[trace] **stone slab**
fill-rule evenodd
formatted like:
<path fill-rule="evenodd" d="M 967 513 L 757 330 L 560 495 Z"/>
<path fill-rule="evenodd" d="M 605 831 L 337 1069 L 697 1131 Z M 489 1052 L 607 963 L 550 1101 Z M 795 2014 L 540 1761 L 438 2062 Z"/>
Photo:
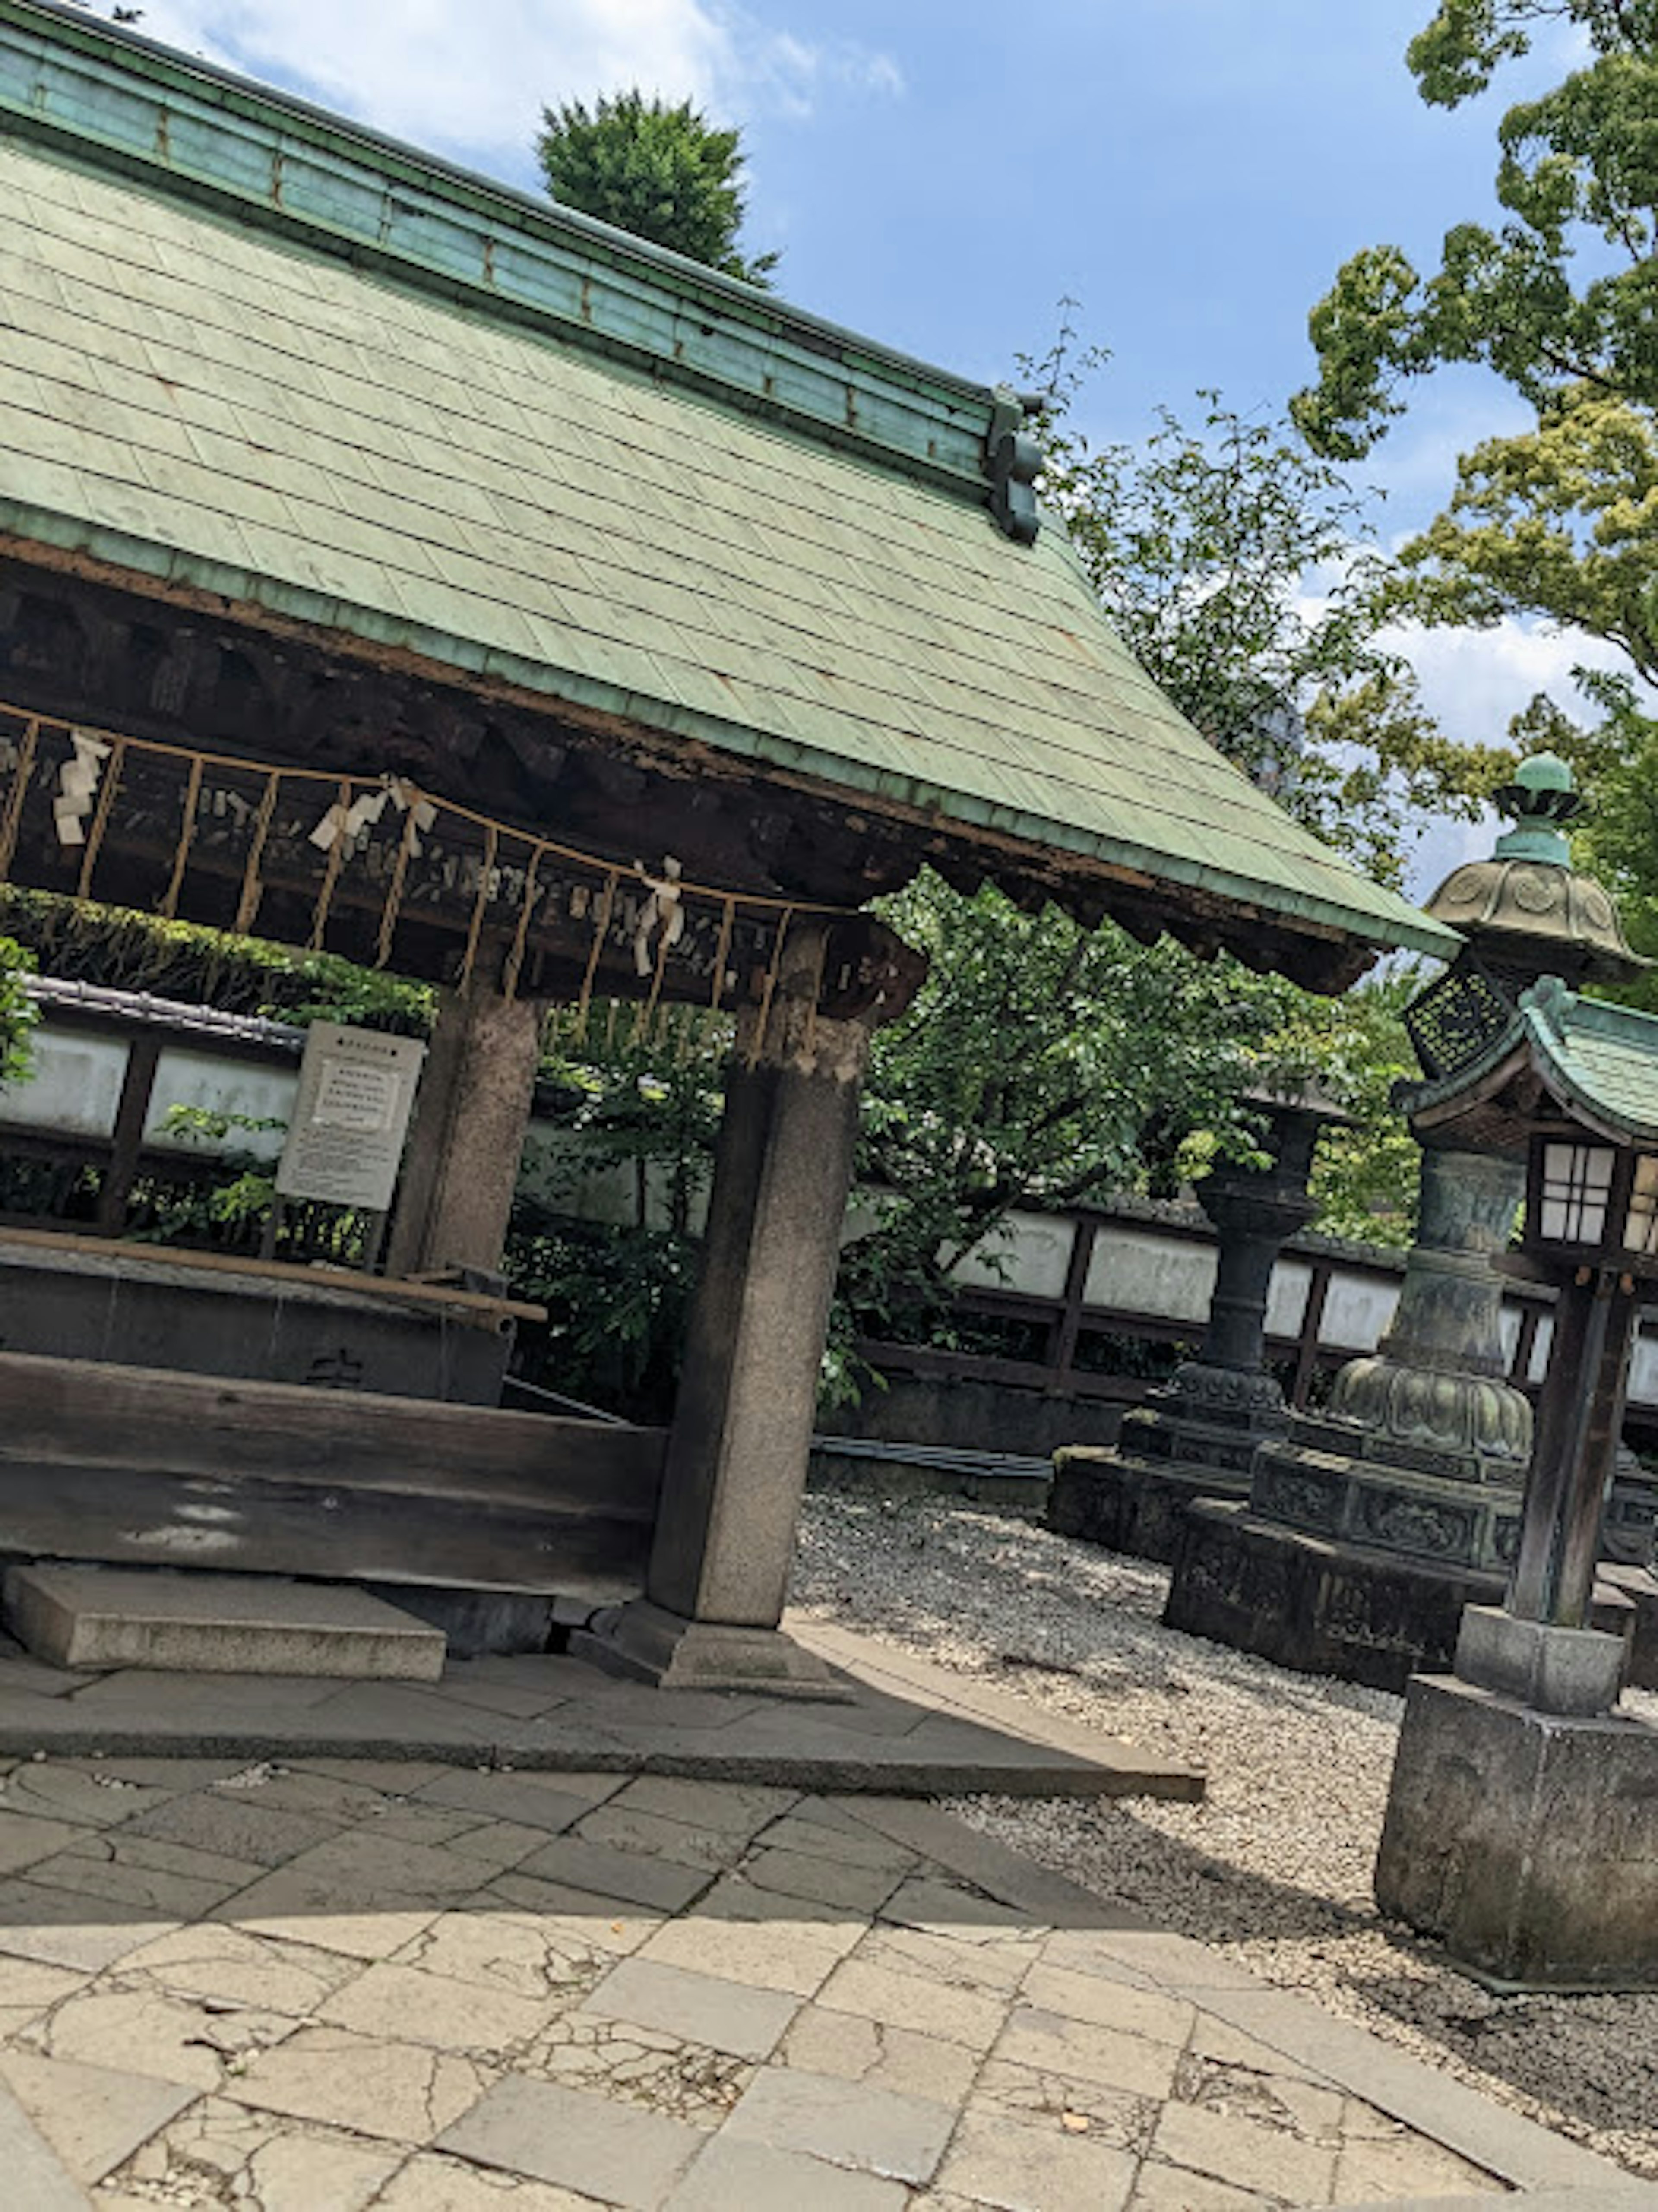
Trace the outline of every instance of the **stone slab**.
<path fill-rule="evenodd" d="M 446 1650 L 443 1632 L 349 1585 L 296 1583 L 259 1576 L 129 1571 L 71 1565 L 12 1567 L 4 1577 L 4 1608 L 9 1627 L 37 1656 L 61 1668 L 100 1670 L 131 1668 L 191 1673 L 434 1681 L 441 1676 Z"/>
<path fill-rule="evenodd" d="M 1023 1796 L 1200 1798 L 1205 1783 L 1199 1771 L 1056 1717 L 839 1627 L 802 1620 L 796 1632 L 850 1686 L 846 1705 L 780 1704 L 750 1694 L 648 1690 L 569 1658 L 493 1658 L 489 1676 L 507 1705 L 536 1702 L 555 1667 L 561 1704 L 538 1715 L 489 1710 L 477 1702 L 476 1684 L 329 1686 L 316 1701 L 295 1701 L 315 1684 L 291 1679 L 279 1699 L 262 1697 L 262 1678 L 128 1673 L 46 1697 L 10 1686 L 9 1664 L 0 1653 L 0 1756 L 283 1760 L 428 1761 L 440 1767 L 590 1776 L 652 1775 L 811 1791 L 924 1797 L 985 1792 Z M 510 1817 L 556 1828 L 568 1825 L 565 1807 L 544 1821 L 522 1807 Z M 532 1695 L 522 1700 L 505 1695 L 520 1680 Z"/>

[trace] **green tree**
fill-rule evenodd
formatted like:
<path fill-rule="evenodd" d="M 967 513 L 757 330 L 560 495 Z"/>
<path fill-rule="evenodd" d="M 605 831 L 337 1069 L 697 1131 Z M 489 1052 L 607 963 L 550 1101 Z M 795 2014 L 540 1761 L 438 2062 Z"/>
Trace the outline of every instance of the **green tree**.
<path fill-rule="evenodd" d="M 1507 752 L 1450 741 L 1424 708 L 1408 659 L 1386 639 L 1388 589 L 1398 578 L 1372 537 L 1364 502 L 1334 465 L 1311 454 L 1287 424 L 1242 417 L 1213 392 L 1200 393 L 1195 422 L 1163 408 L 1148 441 L 1092 444 L 1073 424 L 1076 399 L 1102 355 L 1077 349 L 1066 330 L 1044 361 L 1023 362 L 1047 396 L 1045 496 L 1061 514 L 1091 583 L 1131 652 L 1200 732 L 1315 831 L 1383 881 L 1400 883 L 1410 842 L 1430 811 L 1476 815 L 1479 799 L 1512 764 Z"/>
<path fill-rule="evenodd" d="M 35 967 L 32 956 L 11 938 L 0 935 L 0 1089 L 25 1077 L 29 1065 L 29 1033 L 37 1018 L 34 1006 L 25 988 L 25 977 Z"/>
<path fill-rule="evenodd" d="M 1444 0 L 1406 56 L 1424 101 L 1449 108 L 1485 90 L 1500 70 L 1530 52 L 1540 33 L 1565 33 L 1577 64 L 1546 93 L 1510 107 L 1498 124 L 1497 226 L 1461 222 L 1445 234 L 1438 270 L 1423 276 L 1397 246 L 1370 246 L 1348 260 L 1309 320 L 1321 377 L 1292 404 L 1292 416 L 1320 454 L 1350 459 L 1366 453 L 1406 407 L 1409 383 L 1449 362 L 1483 363 L 1531 407 L 1533 421 L 1521 434 L 1487 441 L 1461 459 L 1448 507 L 1401 556 L 1406 580 L 1391 594 L 1393 610 L 1436 624 L 1490 623 L 1511 612 L 1575 625 L 1620 647 L 1640 676 L 1658 680 L 1658 261 L 1653 257 L 1658 181 L 1658 0 Z"/>
<path fill-rule="evenodd" d="M 536 149 L 547 189 L 555 200 L 706 265 L 760 287 L 768 287 L 778 255 L 744 256 L 737 245 L 745 213 L 744 159 L 738 130 L 716 130 L 689 100 L 672 106 L 634 89 L 598 100 L 591 110 L 579 100 L 546 109 Z"/>

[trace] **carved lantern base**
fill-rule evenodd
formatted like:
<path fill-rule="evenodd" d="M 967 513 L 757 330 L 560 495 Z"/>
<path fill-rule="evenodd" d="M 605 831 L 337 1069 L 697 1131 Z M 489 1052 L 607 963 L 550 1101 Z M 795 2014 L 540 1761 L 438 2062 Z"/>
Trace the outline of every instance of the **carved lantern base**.
<path fill-rule="evenodd" d="M 1134 1556 L 1171 1565 L 1177 1554 L 1187 1508 L 1199 1498 L 1248 1498 L 1254 1452 L 1263 1442 L 1283 1434 L 1288 1421 L 1279 1386 L 1270 1374 L 1242 1372 L 1190 1361 L 1178 1366 L 1169 1382 L 1124 1418 L 1116 1447 L 1070 1447 L 1056 1454 L 1048 1519 L 1054 1530 Z"/>

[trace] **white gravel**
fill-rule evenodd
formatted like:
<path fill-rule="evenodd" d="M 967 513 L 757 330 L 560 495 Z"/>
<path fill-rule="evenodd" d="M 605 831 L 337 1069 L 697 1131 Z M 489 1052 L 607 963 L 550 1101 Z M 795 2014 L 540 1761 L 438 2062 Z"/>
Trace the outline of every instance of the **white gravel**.
<path fill-rule="evenodd" d="M 1052 1534 L 1035 1521 L 935 1500 L 891 1502 L 821 1493 L 808 1499 L 794 1597 L 804 1610 L 857 1626 L 948 1668 L 986 1677 L 1046 1708 L 1207 1770 L 1209 1795 L 1200 1806 L 980 1798 L 958 1801 L 952 1809 L 1011 1846 L 1236 1958 L 1271 1982 L 1297 1991 L 1644 2176 L 1658 2179 L 1658 1996 L 1495 1998 L 1452 1969 L 1436 1949 L 1383 1926 L 1370 1893 L 1402 1700 L 1385 1693 L 1294 1674 L 1161 1626 L 1167 1571 Z M 1625 1707 L 1658 1724 L 1658 1696 L 1628 1692 Z"/>

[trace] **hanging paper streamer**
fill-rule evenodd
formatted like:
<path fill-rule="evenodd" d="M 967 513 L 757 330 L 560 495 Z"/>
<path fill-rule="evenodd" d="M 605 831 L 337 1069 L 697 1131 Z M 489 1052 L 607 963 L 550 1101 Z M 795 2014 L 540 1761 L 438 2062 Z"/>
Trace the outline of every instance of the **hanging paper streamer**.
<path fill-rule="evenodd" d="M 633 947 L 635 970 L 641 979 L 659 978 L 665 953 L 684 936 L 685 918 L 682 902 L 682 863 L 671 855 L 665 857 L 661 877 L 651 876 L 639 862 L 635 864 L 651 895 L 641 905 L 635 931 Z M 659 930 L 660 939 L 654 953 L 652 947 L 653 937 Z"/>
<path fill-rule="evenodd" d="M 92 809 L 105 762 L 110 755 L 112 744 L 77 729 L 70 731 L 72 752 L 60 772 L 58 789 L 54 803 L 54 821 L 59 843 L 65 848 L 83 846 L 86 841 L 86 820 Z"/>

